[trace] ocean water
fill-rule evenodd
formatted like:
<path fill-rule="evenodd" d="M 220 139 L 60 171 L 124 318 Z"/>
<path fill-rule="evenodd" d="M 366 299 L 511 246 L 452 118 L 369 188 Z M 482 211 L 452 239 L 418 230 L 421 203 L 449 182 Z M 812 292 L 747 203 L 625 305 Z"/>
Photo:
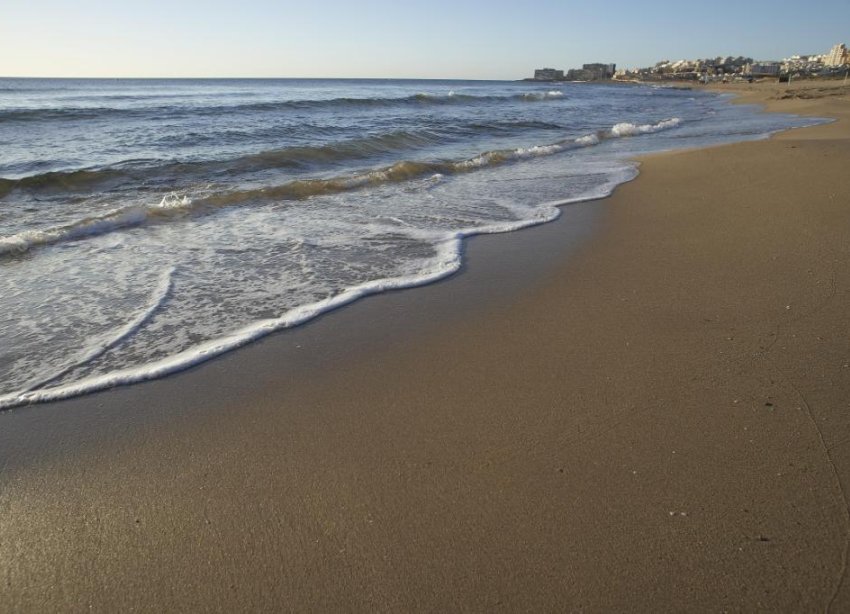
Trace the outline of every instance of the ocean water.
<path fill-rule="evenodd" d="M 0 79 L 0 408 L 64 397 L 171 373 L 374 292 L 429 283 L 460 269 L 463 238 L 478 233 L 506 232 L 556 219 L 560 205 L 602 197 L 638 172 L 630 157 L 650 152 L 756 138 L 816 120 L 764 113 L 714 94 L 662 87 L 496 82 L 349 80 L 90 80 Z M 747 181 L 744 168 L 740 176 L 717 181 Z"/>

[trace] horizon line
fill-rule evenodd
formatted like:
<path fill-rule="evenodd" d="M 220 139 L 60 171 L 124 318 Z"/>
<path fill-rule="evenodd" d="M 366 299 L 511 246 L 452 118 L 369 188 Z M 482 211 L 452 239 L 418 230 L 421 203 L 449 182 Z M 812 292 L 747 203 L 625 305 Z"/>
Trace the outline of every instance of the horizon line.
<path fill-rule="evenodd" d="M 492 78 L 446 77 L 314 77 L 255 76 L 66 76 L 22 75 L 0 75 L 0 79 L 77 79 L 100 80 L 129 80 L 133 79 L 140 80 L 230 80 L 242 79 L 261 80 L 409 80 L 432 81 L 521 81 L 526 78 L 504 78 L 500 79 Z"/>

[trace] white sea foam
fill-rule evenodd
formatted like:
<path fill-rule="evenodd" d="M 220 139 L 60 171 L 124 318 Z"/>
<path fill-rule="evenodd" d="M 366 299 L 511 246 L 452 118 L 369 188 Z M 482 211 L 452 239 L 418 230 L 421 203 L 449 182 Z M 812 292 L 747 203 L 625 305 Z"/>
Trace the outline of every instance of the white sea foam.
<path fill-rule="evenodd" d="M 613 137 L 634 136 L 653 133 L 668 129 L 677 127 L 681 122 L 680 118 L 672 118 L 653 124 L 636 125 L 632 123 L 619 123 L 613 126 L 610 132 Z"/>
<path fill-rule="evenodd" d="M 97 236 L 143 224 L 156 214 L 191 208 L 192 200 L 186 196 L 180 196 L 172 192 L 162 198 L 157 205 L 150 206 L 136 205 L 112 210 L 100 215 L 83 219 L 61 226 L 37 230 L 28 230 L 5 237 L 0 237 L 0 255 L 9 254 L 21 254 L 33 248 Z"/>
<path fill-rule="evenodd" d="M 38 230 L 28 230 L 6 237 L 0 237 L 0 256 L 7 254 L 21 254 L 33 248 L 100 235 L 140 225 L 158 217 L 190 211 L 198 204 L 203 204 L 205 199 L 194 200 L 188 196 L 170 192 L 163 197 L 158 204 L 150 206 L 136 205 L 110 211 L 99 216 L 84 219 L 66 225 Z M 512 160 L 552 155 L 576 145 L 585 147 L 600 144 L 600 137 L 594 133 L 569 141 L 518 148 L 512 150 L 485 152 L 473 158 L 454 163 L 453 168 L 458 171 L 469 171 Z M 376 184 L 413 178 L 413 172 L 408 178 L 399 164 L 390 167 L 339 178 L 332 190 L 353 190 Z M 679 118 L 672 118 L 653 124 L 638 125 L 631 123 L 618 123 L 602 135 L 608 138 L 615 138 L 648 134 L 676 127 L 682 122 Z M 287 197 L 285 193 L 272 187 L 272 193 L 279 193 L 281 198 Z M 256 197 L 262 196 L 263 189 L 250 193 Z M 553 91 L 541 95 L 549 96 L 563 93 Z M 432 178 L 442 177 L 442 173 L 435 173 Z M 239 203 L 241 198 L 234 198 L 233 203 Z M 228 195 L 221 195 L 222 202 Z"/>
<path fill-rule="evenodd" d="M 497 154 L 494 152 L 488 152 L 467 160 L 459 162 L 454 165 L 459 170 L 479 168 L 486 166 L 492 163 Z"/>
<path fill-rule="evenodd" d="M 282 166 L 271 172 L 226 163 L 236 151 L 259 149 L 264 139 L 285 140 L 292 135 L 249 130 L 223 131 L 220 114 L 178 114 L 161 117 L 159 108 L 138 124 L 164 147 L 179 132 L 186 160 L 223 160 L 209 172 L 168 160 L 132 161 L 133 146 L 118 152 L 121 181 L 94 182 L 85 174 L 62 186 L 63 177 L 0 183 L 5 220 L 14 220 L 0 240 L 0 254 L 118 231 L 115 235 L 39 251 L 26 258 L 0 259 L 0 407 L 67 397 L 182 370 L 276 330 L 296 325 L 368 294 L 429 283 L 459 269 L 463 238 L 478 233 L 505 232 L 551 220 L 559 214 L 558 205 L 604 196 L 637 172 L 619 159 L 670 146 L 672 140 L 652 134 L 688 123 L 677 142 L 685 147 L 755 135 L 763 124 L 731 121 L 747 111 L 727 112 L 704 96 L 661 93 L 650 102 L 642 88 L 608 98 L 607 89 L 564 85 L 564 91 L 530 91 L 524 86 L 467 89 L 416 96 L 419 86 L 403 85 L 390 104 L 372 104 L 370 112 L 336 125 L 324 106 L 293 104 L 309 116 L 319 110 L 321 131 L 311 132 L 314 117 L 306 118 L 303 139 L 320 141 L 341 130 L 369 136 L 429 123 L 442 136 L 405 142 L 388 153 L 380 140 L 379 155 L 353 158 L 316 156 L 308 165 Z M 339 100 L 388 100 L 382 86 L 364 93 L 359 85 Z M 108 170 L 114 161 L 85 146 L 76 157 Z M 96 144 L 134 126 L 116 121 Z M 271 119 L 280 102 L 271 98 L 258 108 Z M 559 126 L 588 126 L 586 130 L 553 136 Z M 578 102 L 574 107 L 557 102 L 565 93 Z M 144 142 L 146 134 L 132 133 L 132 143 Z M 200 125 L 198 144 L 187 136 Z M 159 188 L 177 192 L 150 198 Z M 112 210 L 102 214 L 107 197 Z"/>
<path fill-rule="evenodd" d="M 429 284 L 453 274 L 461 267 L 462 240 L 473 235 L 509 232 L 552 221 L 560 215 L 560 206 L 605 197 L 620 183 L 637 175 L 631 164 L 623 171 L 611 174 L 610 179 L 581 196 L 553 201 L 532 207 L 511 207 L 525 217 L 513 221 L 494 223 L 459 231 L 441 234 L 416 228 L 404 229 L 411 236 L 435 244 L 435 252 L 427 267 L 414 274 L 372 280 L 346 289 L 331 297 L 299 306 L 284 313 L 279 317 L 259 320 L 181 352 L 138 366 L 123 368 L 53 387 L 48 386 L 76 367 L 101 355 L 136 333 L 166 301 L 171 291 L 174 268 L 166 269 L 152 293 L 148 306 L 122 328 L 108 341 L 91 348 L 86 354 L 64 369 L 20 391 L 0 396 L 0 410 L 28 404 L 69 398 L 122 385 L 150 380 L 187 369 L 276 331 L 293 327 L 366 296 L 395 289 L 407 288 Z"/>
<path fill-rule="evenodd" d="M 28 390 L 0 396 L 0 409 L 38 402 L 68 398 L 124 384 L 139 382 L 157 378 L 197 365 L 223 353 L 240 347 L 272 332 L 299 325 L 321 314 L 338 308 L 365 296 L 390 290 L 428 284 L 443 278 L 457 271 L 460 266 L 460 247 L 463 234 L 457 233 L 440 242 L 431 269 L 420 274 L 397 278 L 377 279 L 345 290 L 333 297 L 297 307 L 276 318 L 258 321 L 219 338 L 211 340 L 167 358 L 137 367 L 122 369 L 61 386 Z M 142 317 L 134 319 L 120 336 L 124 338 L 138 328 L 149 315 L 147 311 Z M 91 357 L 101 354 L 109 347 L 102 346 L 91 351 Z M 62 374 L 58 374 L 45 381 L 55 381 Z"/>
<path fill-rule="evenodd" d="M 42 388 L 58 380 L 78 367 L 92 361 L 131 336 L 142 327 L 165 302 L 172 288 L 172 278 L 176 268 L 172 266 L 167 268 L 162 274 L 151 294 L 148 304 L 132 319 L 113 333 L 109 338 L 96 342 L 89 347 L 69 365 L 57 372 L 26 387 L 26 394 Z"/>
<path fill-rule="evenodd" d="M 554 90 L 551 91 L 543 92 L 528 92 L 523 94 L 522 98 L 528 101 L 540 101 L 551 100 L 561 98 L 565 95 L 562 91 Z"/>
<path fill-rule="evenodd" d="M 527 158 L 554 155 L 576 146 L 585 147 L 597 145 L 601 143 L 600 133 L 604 138 L 616 138 L 649 134 L 677 127 L 682 121 L 678 118 L 673 118 L 653 124 L 637 125 L 630 123 L 617 123 L 611 129 L 595 134 L 584 135 L 573 140 L 568 140 L 550 144 L 519 148 L 513 150 L 488 152 L 467 160 L 455 164 L 456 168 L 461 169 L 480 168 L 507 160 L 519 160 Z"/>
<path fill-rule="evenodd" d="M 519 148 L 513 151 L 513 156 L 518 159 L 531 157 L 551 155 L 563 151 L 564 147 L 560 144 L 554 144 L 550 145 L 533 146 L 528 148 Z"/>
<path fill-rule="evenodd" d="M 598 135 L 594 134 L 591 134 L 580 137 L 575 140 L 575 143 L 581 146 L 591 146 L 596 145 L 600 143 L 600 139 Z"/>
<path fill-rule="evenodd" d="M 85 219 L 68 225 L 40 230 L 28 230 L 6 237 L 0 237 L 0 255 L 7 254 L 21 254 L 34 247 L 48 245 L 103 234 L 118 229 L 137 225 L 143 223 L 147 218 L 149 211 L 143 207 L 127 207 L 129 208 L 112 211 L 101 217 Z"/>
<path fill-rule="evenodd" d="M 162 198 L 157 208 L 166 210 L 186 208 L 192 205 L 192 200 L 186 195 L 182 195 L 172 192 Z"/>

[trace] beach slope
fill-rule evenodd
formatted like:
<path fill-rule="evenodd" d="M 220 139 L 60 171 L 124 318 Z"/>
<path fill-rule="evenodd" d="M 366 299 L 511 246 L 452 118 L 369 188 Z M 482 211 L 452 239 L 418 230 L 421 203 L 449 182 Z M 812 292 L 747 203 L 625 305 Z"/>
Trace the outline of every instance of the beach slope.
<path fill-rule="evenodd" d="M 608 199 L 571 208 L 558 222 L 507 236 L 473 238 L 464 273 L 429 287 L 377 296 L 174 377 L 86 397 L 0 413 L 0 609 L 5 611 L 296 610 L 802 610 L 850 608 L 848 564 L 850 443 L 850 101 L 846 88 L 796 85 L 740 86 L 741 101 L 765 104 L 771 110 L 834 117 L 838 122 L 783 133 L 770 140 L 654 156 L 641 162 L 641 175 Z M 560 245 L 577 219 L 595 231 L 569 254 Z"/>

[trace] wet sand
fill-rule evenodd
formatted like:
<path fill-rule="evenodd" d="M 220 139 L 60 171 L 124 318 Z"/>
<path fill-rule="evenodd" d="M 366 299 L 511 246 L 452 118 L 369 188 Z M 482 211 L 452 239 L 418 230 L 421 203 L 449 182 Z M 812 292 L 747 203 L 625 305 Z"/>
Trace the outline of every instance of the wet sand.
<path fill-rule="evenodd" d="M 845 488 L 850 482 L 850 172 L 850 98 L 802 84 L 728 87 L 772 110 L 839 118 L 837 123 L 788 132 L 766 141 L 654 156 L 642 162 L 640 177 L 606 200 L 567 208 L 562 220 L 536 229 L 470 241 L 464 273 L 429 287 L 377 296 L 174 377 L 86 397 L 0 413 L 0 610 L 495 610 L 805 610 L 850 608 L 850 581 L 846 580 L 850 526 Z"/>

